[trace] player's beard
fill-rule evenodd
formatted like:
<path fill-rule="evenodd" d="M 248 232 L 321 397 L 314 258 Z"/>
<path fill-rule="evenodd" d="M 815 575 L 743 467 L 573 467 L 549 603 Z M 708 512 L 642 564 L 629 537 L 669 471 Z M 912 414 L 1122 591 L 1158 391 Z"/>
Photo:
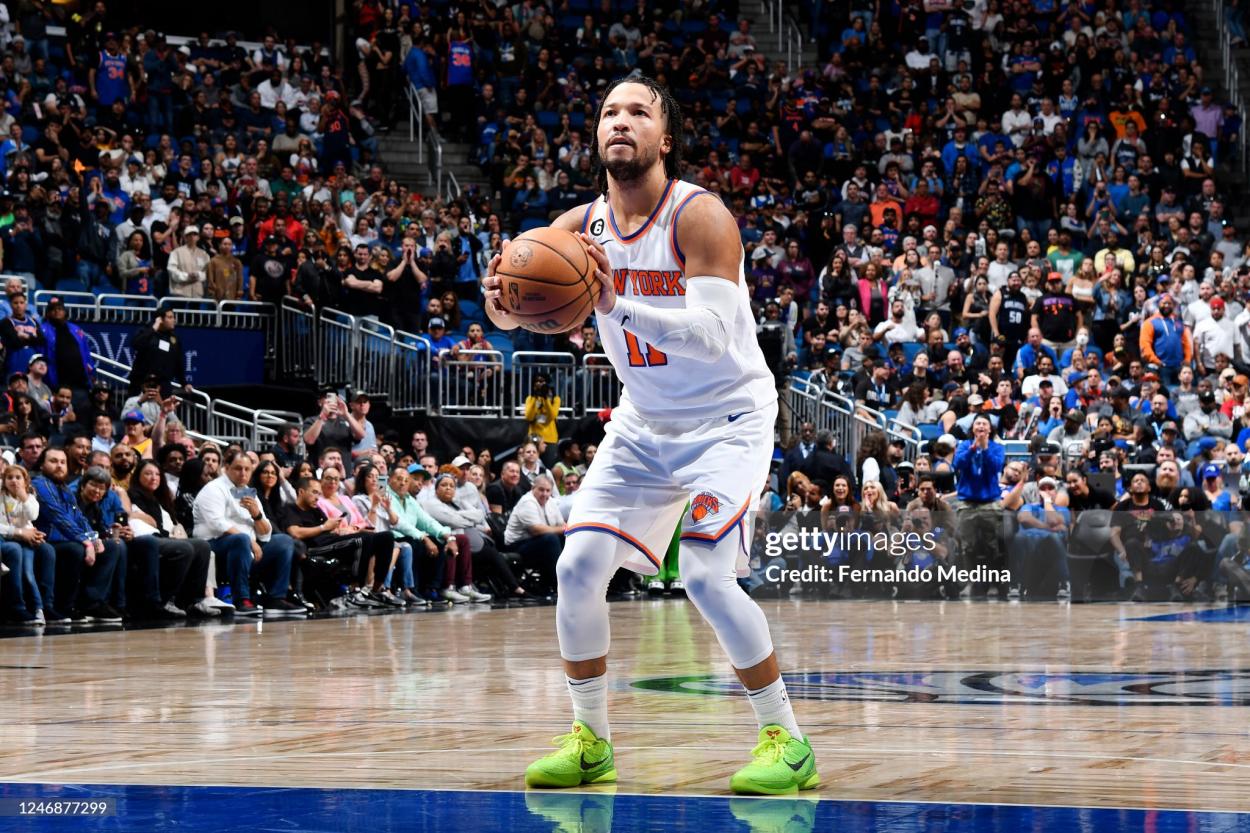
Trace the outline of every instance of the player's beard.
<path fill-rule="evenodd" d="M 630 183 L 640 181 L 659 158 L 658 149 L 635 144 L 632 148 L 636 151 L 633 157 L 626 159 L 608 159 L 605 153 L 604 168 L 612 179 L 619 183 Z"/>

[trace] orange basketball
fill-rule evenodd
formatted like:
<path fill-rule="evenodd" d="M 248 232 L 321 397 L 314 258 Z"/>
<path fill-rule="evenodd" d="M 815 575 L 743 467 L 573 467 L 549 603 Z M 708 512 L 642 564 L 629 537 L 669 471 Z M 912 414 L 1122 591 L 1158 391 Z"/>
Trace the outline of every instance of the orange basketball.
<path fill-rule="evenodd" d="M 542 334 L 557 334 L 576 329 L 592 312 L 598 289 L 594 260 L 580 238 L 570 231 L 547 227 L 529 231 L 513 239 L 506 247 L 496 273 L 501 280 L 501 304 L 525 329 Z"/>

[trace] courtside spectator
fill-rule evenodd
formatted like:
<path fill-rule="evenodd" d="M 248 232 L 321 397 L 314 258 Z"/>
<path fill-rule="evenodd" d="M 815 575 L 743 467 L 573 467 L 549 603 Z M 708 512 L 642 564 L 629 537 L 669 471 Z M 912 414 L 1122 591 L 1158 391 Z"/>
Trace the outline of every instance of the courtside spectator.
<path fill-rule="evenodd" d="M 288 535 L 274 531 L 270 520 L 266 518 L 253 490 L 248 485 L 254 467 L 246 454 L 237 454 L 227 462 L 223 472 L 199 490 L 193 503 L 194 537 L 207 540 L 218 559 L 222 559 L 231 585 L 235 615 L 254 616 L 265 612 L 277 616 L 303 615 L 307 613 L 305 607 L 287 601 L 294 542 Z M 267 593 L 253 600 L 253 577 L 264 582 Z"/>

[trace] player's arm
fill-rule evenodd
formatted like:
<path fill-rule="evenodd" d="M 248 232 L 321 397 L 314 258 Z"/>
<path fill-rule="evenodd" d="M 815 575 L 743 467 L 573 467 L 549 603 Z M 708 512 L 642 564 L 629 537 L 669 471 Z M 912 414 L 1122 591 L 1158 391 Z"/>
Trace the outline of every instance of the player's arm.
<path fill-rule="evenodd" d="M 733 324 L 741 305 L 739 278 L 742 250 L 738 229 L 728 210 L 715 198 L 692 200 L 681 214 L 676 232 L 678 244 L 685 255 L 686 305 L 684 309 L 663 309 L 616 297 L 609 276 L 610 267 L 603 250 L 594 245 L 592 252 L 599 264 L 600 294 L 595 306 L 597 310 L 661 351 L 705 362 L 717 361 L 728 349 Z"/>
<path fill-rule="evenodd" d="M 484 308 L 488 317 L 499 330 L 511 330 L 517 328 L 518 324 L 501 305 L 500 300 L 502 292 L 500 279 L 496 275 L 497 268 L 511 241 L 506 241 L 500 253 L 490 259 L 486 276 L 481 283 L 485 300 Z M 580 232 L 588 207 L 584 204 L 567 211 L 552 223 L 551 227 L 567 230 L 576 233 Z"/>

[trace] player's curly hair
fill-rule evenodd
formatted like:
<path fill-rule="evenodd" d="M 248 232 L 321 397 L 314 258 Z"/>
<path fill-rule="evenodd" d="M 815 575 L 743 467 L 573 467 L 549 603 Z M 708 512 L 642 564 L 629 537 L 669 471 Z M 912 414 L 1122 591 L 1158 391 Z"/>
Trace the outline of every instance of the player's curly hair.
<path fill-rule="evenodd" d="M 614 89 L 621 84 L 640 84 L 652 92 L 653 100 L 659 100 L 664 114 L 668 134 L 671 140 L 671 149 L 664 158 L 665 175 L 671 179 L 680 179 L 683 145 L 684 147 L 683 120 L 680 105 L 666 86 L 653 78 L 640 74 L 634 74 L 612 81 L 602 93 L 596 113 L 590 149 L 592 166 L 595 171 L 596 186 L 600 194 L 607 194 L 607 172 L 602 164 L 597 134 L 604 103 Z"/>

